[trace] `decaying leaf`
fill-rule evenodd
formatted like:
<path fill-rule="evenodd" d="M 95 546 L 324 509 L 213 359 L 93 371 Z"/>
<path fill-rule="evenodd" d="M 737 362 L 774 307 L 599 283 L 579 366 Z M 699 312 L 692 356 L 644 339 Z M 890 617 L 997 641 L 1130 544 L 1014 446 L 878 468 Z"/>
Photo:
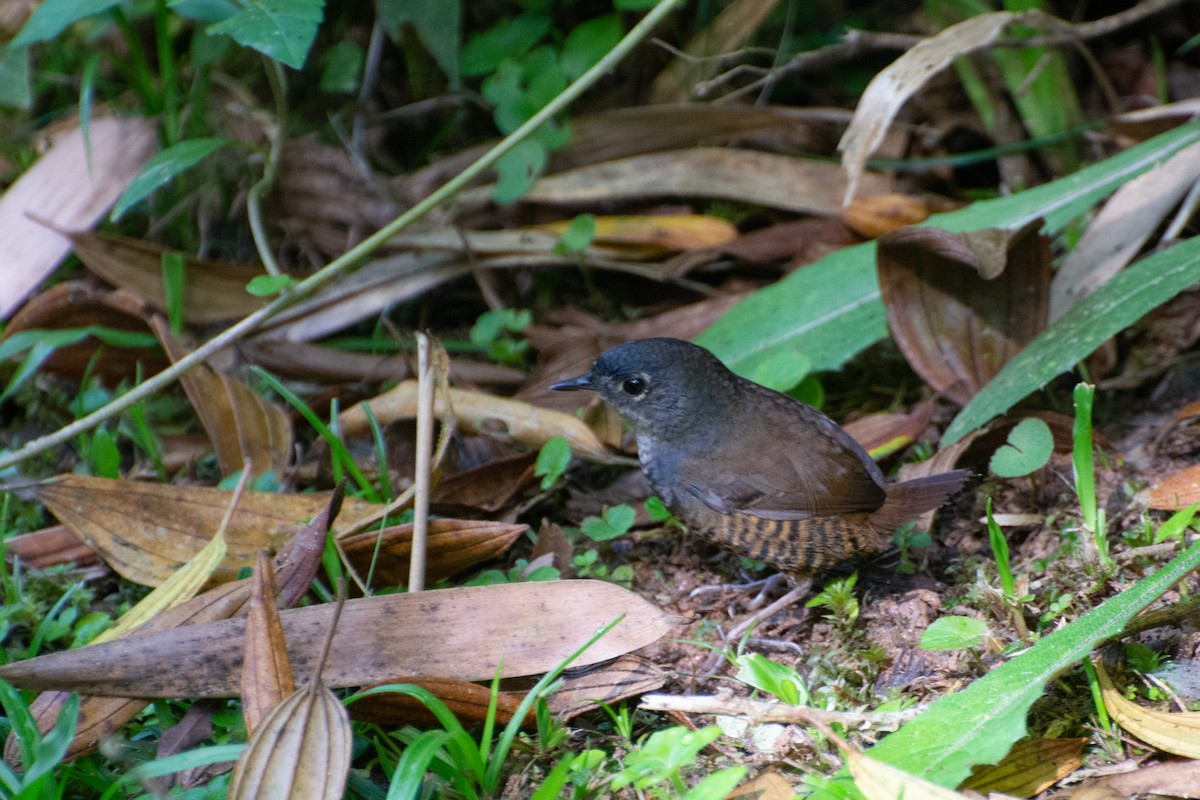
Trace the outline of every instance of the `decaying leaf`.
<path fill-rule="evenodd" d="M 167 249 L 148 241 L 109 234 L 62 230 L 55 227 L 74 244 L 74 252 L 90 270 L 112 284 L 135 293 L 161 314 L 167 312 L 163 275 L 162 259 Z M 263 304 L 263 300 L 248 293 L 245 286 L 253 278 L 264 273 L 258 265 L 200 259 L 184 255 L 184 290 L 181 298 L 183 319 L 188 323 L 204 325 L 241 318 L 259 309 Z"/>
<path fill-rule="evenodd" d="M 624 699 L 650 692 L 662 687 L 666 682 L 666 674 L 658 665 L 633 653 L 622 656 L 607 664 L 569 671 L 563 676 L 560 687 L 546 700 L 549 708 L 559 719 L 568 719 L 599 707 L 600 702 L 611 705 Z"/>
<path fill-rule="evenodd" d="M 330 687 L 361 686 L 385 680 L 398 673 L 435 675 L 470 680 L 537 674 L 555 668 L 602 627 L 623 616 L 617 626 L 583 654 L 577 665 L 598 663 L 654 642 L 670 630 L 670 618 L 643 598 L 616 585 L 600 581 L 574 580 L 457 588 L 347 600 L 321 680 Z M 239 692 L 245 620 L 231 619 L 147 633 L 95 646 L 54 653 L 0 667 L 0 678 L 22 688 L 74 690 L 89 694 L 126 697 L 233 696 Z M 314 663 L 336 609 L 327 604 L 283 611 L 281 617 L 292 661 L 296 666 Z"/>
<path fill-rule="evenodd" d="M 286 642 L 275 601 L 273 564 L 265 551 L 260 551 L 251 580 L 251 596 L 247 618 L 241 692 L 242 710 L 248 733 L 253 733 L 269 712 L 295 691 L 294 681 L 287 653 Z"/>
<path fill-rule="evenodd" d="M 341 508 L 343 497 L 340 487 L 326 497 L 326 505 L 315 514 L 311 522 L 301 528 L 276 558 L 277 598 L 283 606 L 294 605 L 307 592 L 320 561 L 329 528 Z M 168 609 L 138 628 L 132 635 L 139 636 L 180 626 L 224 619 L 246 613 L 246 605 L 250 597 L 250 580 L 222 584 L 190 600 Z M 75 735 L 64 756 L 68 761 L 92 751 L 103 737 L 114 733 L 141 711 L 148 702 L 143 699 L 92 696 L 82 699 Z M 29 709 L 43 733 L 51 729 L 68 694 L 60 691 L 49 691 L 35 698 Z M 17 742 L 10 734 L 5 746 L 5 759 L 14 764 L 19 757 Z M 243 495 L 242 503 L 249 501 L 254 495 Z"/>
<path fill-rule="evenodd" d="M 461 431 L 513 440 L 538 449 L 552 438 L 561 436 L 567 440 L 576 456 L 603 463 L 610 463 L 613 457 L 590 429 L 576 417 L 515 400 L 459 389 L 449 389 L 450 407 Z M 390 391 L 348 409 L 339 416 L 339 427 L 345 437 L 370 435 L 370 425 L 363 405 L 368 404 L 381 425 L 417 416 L 417 381 L 409 380 L 400 383 Z M 435 398 L 436 414 L 446 414 L 446 397 L 440 392 Z"/>
<path fill-rule="evenodd" d="M 465 680 L 424 676 L 397 676 L 362 688 L 367 689 L 389 684 L 410 684 L 423 687 L 444 703 L 464 726 L 483 725 L 488 716 L 491 693 L 490 687 Z M 436 719 L 423 703 L 410 696 L 389 691 L 357 698 L 348 708 L 352 719 L 391 726 L 436 724 Z M 502 691 L 497 694 L 494 712 L 496 725 L 507 725 L 516 713 L 522 699 L 521 693 Z"/>
<path fill-rule="evenodd" d="M 1152 746 L 1169 753 L 1194 759 L 1200 758 L 1200 712 L 1167 712 L 1143 707 L 1127 699 L 1114 686 L 1101 661 L 1095 661 L 1095 670 L 1105 705 L 1113 719 L 1125 730 Z"/>
<path fill-rule="evenodd" d="M 998 765 L 976 766 L 969 778 L 958 789 L 980 792 L 1002 792 L 1013 797 L 1030 798 L 1053 785 L 1082 766 L 1083 746 L 1089 741 L 1085 738 L 1033 738 L 1018 742 Z"/>
<path fill-rule="evenodd" d="M 922 222 L 929 217 L 931 210 L 928 203 L 916 197 L 900 194 L 856 196 L 843 211 L 843 219 L 848 226 L 857 233 L 869 239 L 877 238 L 885 233 Z"/>
<path fill-rule="evenodd" d="M 205 487 L 144 483 L 65 474 L 37 485 L 32 494 L 124 578 L 148 586 L 158 586 L 205 546 L 219 524 L 232 494 L 228 491 Z M 252 565 L 259 549 L 275 550 L 297 532 L 297 522 L 317 516 L 329 502 L 330 494 L 292 495 L 245 492 L 226 534 L 227 556 L 213 576 L 215 582 L 232 580 L 240 568 Z M 373 513 L 377 506 L 348 498 L 344 503 L 345 517 L 351 522 Z"/>
<path fill-rule="evenodd" d="M 597 217 L 595 221 L 594 243 L 617 247 L 625 251 L 631 250 L 649 255 L 660 255 L 664 252 L 689 250 L 720 246 L 738 237 L 738 228 L 727 220 L 704 214 L 680 214 L 676 215 L 630 215 Z M 568 220 L 541 225 L 537 227 L 560 237 L 567 228 Z"/>
<path fill-rule="evenodd" d="M 523 524 L 434 518 L 429 520 L 426 571 L 429 581 L 448 577 L 473 565 L 500 556 L 529 527 Z M 413 524 L 409 523 L 376 531 L 365 531 L 339 539 L 339 545 L 346 558 L 361 576 L 373 575 L 372 588 L 403 585 L 408 583 Z"/>
<path fill-rule="evenodd" d="M 1200 464 L 1194 464 L 1167 477 L 1153 486 L 1140 492 L 1137 499 L 1151 509 L 1178 511 L 1185 508 L 1200 501 Z"/>
<path fill-rule="evenodd" d="M 100 563 L 99 555 L 84 543 L 64 525 L 54 526 L 11 537 L 5 540 L 5 556 L 10 560 L 19 559 L 21 564 L 39 569 L 61 564 L 73 563 L 80 567 L 89 566 Z"/>
<path fill-rule="evenodd" d="M 929 385 L 962 404 L 967 403 L 1003 366 L 1045 327 L 1051 266 L 1048 241 L 1036 232 L 1036 223 L 1016 233 L 996 229 L 957 235 L 929 227 L 906 228 L 879 238 L 877 260 L 880 288 L 893 336 L 911 366 Z"/>
<path fill-rule="evenodd" d="M 134 116 L 125 118 L 97 117 L 90 121 L 86 148 L 81 128 L 76 123 L 54 137 L 51 148 L 0 197 L 0 280 L 0 319 L 7 319 L 19 304 L 54 268 L 70 250 L 70 241 L 29 217 L 31 213 L 50 220 L 63 229 L 88 229 L 106 212 L 151 157 L 157 146 L 157 127 L 153 119 Z"/>
<path fill-rule="evenodd" d="M 272 470 L 279 474 L 285 471 L 292 456 L 293 433 L 290 418 L 279 406 L 255 392 L 241 380 L 218 372 L 204 363 L 185 372 L 180 378 L 180 382 L 211 440 L 224 475 L 230 475 L 242 469 L 248 460 L 252 475 L 260 475 Z M 151 319 L 151 327 L 174 363 L 190 352 L 170 331 L 164 318 L 156 316 Z"/>
<path fill-rule="evenodd" d="M 792 800 L 796 795 L 796 790 L 778 771 L 773 770 L 763 773 L 739 786 L 728 796 L 727 800 Z"/>
<path fill-rule="evenodd" d="M 933 401 L 924 401 L 917 404 L 907 413 L 897 413 L 889 412 L 873 414 L 851 421 L 842 427 L 867 450 L 874 459 L 881 459 L 909 445 L 926 429 L 931 419 L 934 406 Z"/>
<path fill-rule="evenodd" d="M 335 695 L 319 681 L 296 691 L 273 709 L 250 737 L 246 749 L 237 762 L 227 796 L 239 800 L 258 800 L 265 797 L 276 797 L 300 800 L 341 800 L 349 771 L 353 738 L 347 711 Z"/>

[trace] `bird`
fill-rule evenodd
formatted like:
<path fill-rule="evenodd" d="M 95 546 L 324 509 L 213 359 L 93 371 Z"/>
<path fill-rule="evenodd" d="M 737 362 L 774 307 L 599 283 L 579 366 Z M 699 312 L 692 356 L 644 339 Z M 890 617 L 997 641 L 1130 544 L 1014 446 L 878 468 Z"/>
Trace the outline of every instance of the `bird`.
<path fill-rule="evenodd" d="M 890 485 L 867 451 L 833 420 L 810 405 L 736 375 L 707 349 L 672 337 L 629 341 L 602 352 L 586 374 L 551 385 L 552 390 L 592 390 L 626 420 L 637 438 L 640 464 L 655 493 L 691 533 L 743 556 L 768 563 L 799 580 L 847 560 L 878 553 L 890 545 L 895 528 L 941 506 L 961 488 L 971 472 L 962 469 Z"/>

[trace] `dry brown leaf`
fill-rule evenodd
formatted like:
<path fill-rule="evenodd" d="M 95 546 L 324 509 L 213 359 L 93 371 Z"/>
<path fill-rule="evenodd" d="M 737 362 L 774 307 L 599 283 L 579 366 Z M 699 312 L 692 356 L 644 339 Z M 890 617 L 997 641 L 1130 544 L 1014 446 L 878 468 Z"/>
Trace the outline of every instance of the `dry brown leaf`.
<path fill-rule="evenodd" d="M 797 212 L 833 215 L 840 214 L 841 198 L 846 185 L 845 174 L 833 163 L 754 151 L 723 148 L 697 148 L 628 158 L 577 169 L 539 179 L 523 198 L 524 202 L 589 206 L 602 203 L 638 202 L 671 197 L 696 197 L 731 200 Z M 882 175 L 868 174 L 862 178 L 865 193 L 884 194 L 890 192 L 890 181 Z"/>
<path fill-rule="evenodd" d="M 614 246 L 625 252 L 631 250 L 644 255 L 657 256 L 669 251 L 683 251 L 719 246 L 732 241 L 739 235 L 737 227 L 729 221 L 704 214 L 680 214 L 676 215 L 628 215 L 596 217 L 593 243 L 600 245 Z M 534 230 L 544 230 L 559 237 L 566 231 L 570 221 L 561 221 L 534 227 Z"/>
<path fill-rule="evenodd" d="M 248 733 L 252 734 L 272 709 L 296 690 L 283 632 L 275 602 L 273 563 L 264 550 L 260 550 L 251 582 L 252 588 L 246 627 L 244 658 L 241 680 L 242 710 Z"/>
<path fill-rule="evenodd" d="M 204 547 L 223 516 L 232 492 L 205 487 L 153 484 L 65 474 L 35 486 L 33 495 L 124 578 L 148 586 L 157 586 Z M 297 531 L 296 522 L 317 516 L 329 502 L 329 494 L 295 495 L 249 492 L 244 495 L 226 533 L 228 556 L 214 575 L 216 581 L 232 580 L 240 568 L 252 565 L 259 549 L 275 549 Z M 373 512 L 377 506 L 350 499 L 343 504 L 349 523 Z"/>
<path fill-rule="evenodd" d="M 1107 776 L 1086 786 L 1090 788 L 1100 785 L 1109 791 L 1107 797 L 1122 800 L 1135 796 L 1158 795 L 1174 798 L 1200 798 L 1200 760 L 1174 761 L 1150 765 L 1143 763 L 1131 772 Z M 1080 791 L 1071 796 L 1072 800 L 1087 800 Z M 1097 795 L 1090 800 L 1099 800 Z"/>
<path fill-rule="evenodd" d="M 891 231 L 910 225 L 915 225 L 927 219 L 931 212 L 928 203 L 916 197 L 900 194 L 856 196 L 844 210 L 842 217 L 846 224 L 857 233 L 869 239 L 873 239 Z"/>
<path fill-rule="evenodd" d="M 860 179 L 869 156 L 883 140 L 887 131 L 903 104 L 922 87 L 957 58 L 992 44 L 1010 24 L 1017 22 L 1050 24 L 1055 19 L 1038 11 L 1016 14 L 1000 12 L 976 15 L 918 43 L 873 78 L 862 95 L 851 122 L 838 146 L 843 154 L 842 161 L 849 178 L 843 202 L 848 204 L 859 190 Z M 862 194 L 875 193 L 864 188 Z"/>
<path fill-rule="evenodd" d="M 319 681 L 295 692 L 274 708 L 250 738 L 234 769 L 227 797 L 238 800 L 258 800 L 265 797 L 277 797 L 292 800 L 341 800 L 350 766 L 353 737 L 348 714 L 340 700 Z"/>
<path fill-rule="evenodd" d="M 585 652 L 574 666 L 597 663 L 650 644 L 670 631 L 670 618 L 643 598 L 616 585 L 600 581 L 576 580 L 470 587 L 368 597 L 347 601 L 321 679 L 333 688 L 373 684 L 399 673 L 436 675 L 471 680 L 530 675 L 554 669 L 602 627 L 623 616 L 619 624 Z M 232 619 L 163 630 L 1 666 L 0 677 L 18 687 L 39 690 L 62 689 L 107 696 L 174 697 L 229 697 L 239 692 L 245 620 Z M 283 611 L 281 617 L 291 658 L 295 664 L 315 663 L 336 609 L 328 604 Z"/>
<path fill-rule="evenodd" d="M 129 118 L 95 117 L 90 121 L 87 148 L 79 125 L 73 125 L 55 139 L 47 152 L 0 196 L 0 282 L 0 320 L 8 318 L 22 301 L 50 273 L 71 249 L 68 239 L 29 218 L 28 213 L 52 220 L 57 227 L 74 230 L 91 228 L 112 205 L 157 149 L 157 125 L 153 119 L 134 116 Z"/>
<path fill-rule="evenodd" d="M 448 577 L 478 563 L 497 557 L 507 550 L 522 532 L 528 529 L 527 525 L 496 522 L 434 518 L 429 520 L 426 573 L 429 580 Z M 368 531 L 341 538 L 339 544 L 346 558 L 361 576 L 373 575 L 373 587 L 404 585 L 408 583 L 413 524 L 388 527 L 382 531 Z"/>
<path fill-rule="evenodd" d="M 1085 738 L 1035 738 L 1019 741 L 998 764 L 977 766 L 958 789 L 982 792 L 1003 792 L 1014 797 L 1029 798 L 1052 786 L 1081 766 L 1083 746 L 1089 741 Z"/>
<path fill-rule="evenodd" d="M 932 388 L 965 405 L 1001 368 L 1045 327 L 1051 264 L 1048 241 L 1036 232 L 1036 223 L 1016 233 L 994 231 L 954 234 L 928 227 L 907 228 L 879 238 L 877 261 L 880 287 L 892 333 L 909 364 Z"/>
<path fill-rule="evenodd" d="M 859 243 L 861 239 L 841 219 L 832 217 L 808 217 L 776 224 L 743 234 L 726 245 L 686 252 L 671 258 L 664 265 L 664 274 L 668 277 L 680 277 L 701 266 L 726 258 L 749 264 L 765 266 L 780 263 L 790 270 L 815 262 L 837 249 Z"/>
<path fill-rule="evenodd" d="M 101 289 L 87 281 L 66 281 L 37 294 L 24 304 L 5 327 L 2 339 L 24 330 L 76 328 L 95 325 L 121 330 L 148 333 L 145 304 L 142 299 L 122 290 L 110 291 Z M 76 344 L 58 348 L 38 369 L 79 380 L 86 374 L 95 374 L 113 382 L 137 379 L 139 362 L 144 375 L 157 373 L 169 363 L 157 347 L 133 349 L 113 346 L 88 338 Z"/>
<path fill-rule="evenodd" d="M 163 276 L 162 256 L 171 251 L 149 241 L 108 234 L 64 230 L 55 228 L 72 241 L 75 253 L 90 270 L 113 285 L 133 292 L 162 314 L 167 312 Z M 182 314 L 185 322 L 203 325 L 238 319 L 257 311 L 263 304 L 263 299 L 249 294 L 244 287 L 251 279 L 265 272 L 257 265 L 202 259 L 184 255 L 184 291 L 182 295 Z"/>
<path fill-rule="evenodd" d="M 713 77 L 722 67 L 720 56 L 742 49 L 777 4 L 779 0 L 735 0 L 723 8 L 711 25 L 693 37 L 665 70 L 655 79 L 650 92 L 651 101 L 657 103 L 671 103 L 686 102 L 692 98 L 696 84 Z"/>
<path fill-rule="evenodd" d="M 563 677 L 560 687 L 547 700 L 548 707 L 557 718 L 565 720 L 599 707 L 600 703 L 613 704 L 625 699 L 661 688 L 666 682 L 666 674 L 658 665 L 636 654 L 626 654 L 609 663 L 581 671 L 572 670 Z"/>
<path fill-rule="evenodd" d="M 844 425 L 844 429 L 876 459 L 881 459 L 911 444 L 927 427 L 932 417 L 934 405 L 930 399 L 916 404 L 909 413 L 878 413 L 859 418 Z"/>
<path fill-rule="evenodd" d="M 41 570 L 58 564 L 73 563 L 80 567 L 89 566 L 100 563 L 99 555 L 85 544 L 63 524 L 15 536 L 5 540 L 5 555 L 9 560 L 20 559 L 21 564 Z"/>
<path fill-rule="evenodd" d="M 1094 664 L 1105 705 L 1113 719 L 1125 730 L 1149 745 L 1169 753 L 1195 759 L 1200 758 L 1200 712 L 1167 712 L 1146 708 L 1126 699 L 1114 686 L 1101 661 Z"/>
<path fill-rule="evenodd" d="M 276 559 L 277 573 L 277 595 L 282 606 L 294 605 L 307 592 L 321 559 L 328 531 L 344 502 L 340 487 L 327 497 L 327 503 L 311 521 L 300 529 Z M 250 580 L 246 579 L 221 585 L 156 616 L 131 635 L 138 636 L 179 626 L 218 620 L 245 613 L 250 594 Z M 118 697 L 86 697 L 82 698 L 75 736 L 64 757 L 69 761 L 93 750 L 102 738 L 114 733 L 141 711 L 147 705 L 147 700 Z M 37 696 L 29 708 L 42 732 L 51 730 L 68 693 L 53 691 Z M 19 754 L 15 738 L 10 735 L 5 745 L 4 758 L 16 764 Z M 247 502 L 253 495 L 243 495 L 242 503 Z"/>
<path fill-rule="evenodd" d="M 450 389 L 449 394 L 450 407 L 460 430 L 518 442 L 538 449 L 553 437 L 564 437 L 577 456 L 602 463 L 610 463 L 613 459 L 607 449 L 587 426 L 574 416 L 538 407 L 524 402 L 466 390 Z M 390 391 L 348 409 L 339 416 L 339 428 L 344 436 L 369 436 L 371 428 L 363 406 L 367 403 L 382 426 L 400 419 L 415 418 L 417 406 L 417 381 L 409 380 L 402 382 Z M 440 416 L 447 412 L 446 397 L 440 393 L 435 398 L 436 413 Z"/>
<path fill-rule="evenodd" d="M 186 371 L 180 378 L 180 382 L 212 442 L 223 474 L 227 476 L 243 469 L 248 459 L 252 475 L 261 475 L 269 471 L 284 473 L 292 456 L 293 434 L 290 417 L 278 405 L 260 396 L 237 378 L 219 373 L 204 363 Z M 151 327 L 174 363 L 190 352 L 170 331 L 164 318 L 156 316 L 151 319 Z"/>
<path fill-rule="evenodd" d="M 739 786 L 728 796 L 727 800 L 792 800 L 796 795 L 796 790 L 778 771 L 773 770 L 763 773 Z"/>
<path fill-rule="evenodd" d="M 426 676 L 400 676 L 363 688 L 364 690 L 392 684 L 411 684 L 425 688 L 445 704 L 462 724 L 469 728 L 484 724 L 490 713 L 494 713 L 495 725 L 506 726 L 517 712 L 522 699 L 522 693 L 498 692 L 494 712 L 489 711 L 491 692 L 490 687 L 464 680 Z M 383 692 L 356 699 L 348 708 L 351 719 L 391 726 L 409 725 L 426 726 L 438 723 L 436 718 L 417 698 L 392 692 Z"/>
<path fill-rule="evenodd" d="M 534 469 L 537 457 L 535 453 L 529 452 L 501 458 L 445 477 L 438 483 L 431 495 L 431 507 L 444 514 L 461 514 L 466 511 L 482 514 L 494 514 L 513 503 L 521 493 L 535 482 Z"/>
<path fill-rule="evenodd" d="M 1155 485 L 1144 490 L 1138 494 L 1137 500 L 1145 504 L 1148 508 L 1173 511 L 1180 510 L 1200 501 L 1200 463 L 1185 468 L 1167 477 Z"/>
<path fill-rule="evenodd" d="M 1055 274 L 1051 286 L 1049 320 L 1052 324 L 1080 300 L 1089 295 L 1129 263 L 1159 226 L 1164 218 L 1179 202 L 1200 177 L 1200 144 L 1194 144 L 1177 152 L 1167 160 L 1120 186 L 1089 225 L 1085 234 L 1064 259 Z"/>

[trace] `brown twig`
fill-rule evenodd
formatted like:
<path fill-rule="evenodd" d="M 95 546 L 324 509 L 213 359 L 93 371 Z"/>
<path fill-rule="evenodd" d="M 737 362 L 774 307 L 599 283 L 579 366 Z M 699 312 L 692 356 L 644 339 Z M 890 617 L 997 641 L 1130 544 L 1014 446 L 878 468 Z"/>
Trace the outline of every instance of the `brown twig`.
<path fill-rule="evenodd" d="M 640 707 L 647 710 L 696 714 L 732 715 L 744 717 L 753 723 L 811 724 L 815 721 L 825 724 L 837 723 L 848 727 L 893 730 L 916 716 L 924 709 L 922 705 L 901 711 L 891 712 L 857 712 L 825 710 L 807 706 L 795 706 L 779 702 L 761 701 L 721 696 L 649 694 L 642 697 Z"/>

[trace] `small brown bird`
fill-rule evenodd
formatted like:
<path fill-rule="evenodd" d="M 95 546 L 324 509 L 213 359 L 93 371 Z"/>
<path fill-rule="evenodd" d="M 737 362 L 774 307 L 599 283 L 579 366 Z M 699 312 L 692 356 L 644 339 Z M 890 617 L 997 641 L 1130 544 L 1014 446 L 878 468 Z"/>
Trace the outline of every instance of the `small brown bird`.
<path fill-rule="evenodd" d="M 963 485 L 970 472 L 961 470 L 891 485 L 862 446 L 826 415 L 806 404 L 735 375 L 707 350 L 678 339 L 656 338 L 628 342 L 603 352 L 586 375 L 551 386 L 559 390 L 592 390 L 628 420 L 638 439 L 640 462 L 654 490 L 672 512 L 696 534 L 740 554 L 769 563 L 787 573 L 802 577 L 846 559 L 885 550 L 895 528 L 942 504 Z"/>

